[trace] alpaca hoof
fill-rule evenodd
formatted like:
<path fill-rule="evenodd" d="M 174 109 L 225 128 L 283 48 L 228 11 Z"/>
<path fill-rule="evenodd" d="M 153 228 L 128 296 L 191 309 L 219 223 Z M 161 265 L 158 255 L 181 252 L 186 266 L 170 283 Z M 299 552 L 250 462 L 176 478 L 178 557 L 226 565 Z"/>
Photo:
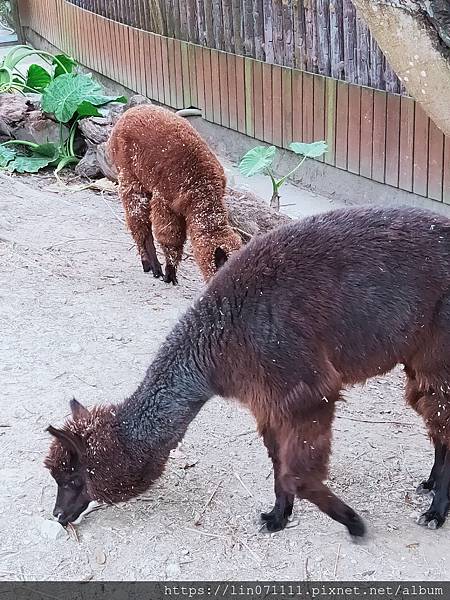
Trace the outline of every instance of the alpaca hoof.
<path fill-rule="evenodd" d="M 166 272 L 164 278 L 164 282 L 167 283 L 172 283 L 172 284 L 177 286 L 178 282 L 176 274 L 176 268 L 170 265 L 166 267 Z"/>
<path fill-rule="evenodd" d="M 419 517 L 418 521 L 417 521 L 419 525 L 424 526 L 432 530 L 435 530 L 439 528 L 444 524 L 445 520 L 445 516 L 434 510 L 428 510 Z"/>
<path fill-rule="evenodd" d="M 267 531 L 271 533 L 275 532 L 280 531 L 285 528 L 288 522 L 288 517 L 284 515 L 281 515 L 273 510 L 267 513 L 261 513 L 261 520 L 265 526 Z"/>
<path fill-rule="evenodd" d="M 425 496 L 430 494 L 433 492 L 433 488 L 434 486 L 427 481 L 422 481 L 416 489 L 416 494 Z"/>
<path fill-rule="evenodd" d="M 143 270 L 145 273 L 152 272 L 154 278 L 159 278 L 164 276 L 163 271 L 161 266 L 159 263 L 153 264 L 149 261 L 145 259 L 142 259 L 142 264 Z"/>
<path fill-rule="evenodd" d="M 350 535 L 354 541 L 358 541 L 365 536 L 366 532 L 366 527 L 362 519 L 357 514 L 352 511 L 353 513 L 345 524 L 347 528 Z"/>

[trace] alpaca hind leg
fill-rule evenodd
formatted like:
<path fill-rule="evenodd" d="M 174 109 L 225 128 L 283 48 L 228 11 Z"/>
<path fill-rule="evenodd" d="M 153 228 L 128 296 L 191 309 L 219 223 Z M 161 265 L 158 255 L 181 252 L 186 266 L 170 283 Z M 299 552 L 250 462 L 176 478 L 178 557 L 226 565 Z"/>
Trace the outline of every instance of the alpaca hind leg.
<path fill-rule="evenodd" d="M 270 429 L 270 427 L 265 427 L 262 432 L 263 440 L 273 464 L 274 478 L 275 504 L 271 512 L 261 513 L 261 519 L 265 524 L 266 528 L 269 532 L 273 532 L 281 530 L 285 527 L 288 521 L 288 517 L 292 514 L 295 495 L 284 492 L 280 478 L 280 471 L 279 450 L 275 432 Z"/>
<path fill-rule="evenodd" d="M 141 260 L 144 272 L 152 271 L 155 278 L 163 276 L 161 265 L 158 260 L 153 238 L 151 216 L 151 195 L 141 188 L 140 184 L 135 181 L 129 181 L 119 175 L 119 195 L 122 201 L 128 227 L 136 244 Z"/>
<path fill-rule="evenodd" d="M 181 261 L 184 244 L 186 240 L 186 226 L 184 218 L 178 215 L 169 208 L 165 202 L 157 198 L 152 208 L 152 214 L 155 236 L 161 247 L 164 253 L 166 261 L 164 280 L 167 283 L 177 284 L 177 267 Z"/>
<path fill-rule="evenodd" d="M 425 495 L 435 490 L 438 481 L 442 474 L 447 450 L 447 446 L 439 440 L 433 440 L 435 451 L 435 456 L 433 465 L 428 479 L 421 482 L 416 490 L 418 494 Z"/>
<path fill-rule="evenodd" d="M 285 492 L 294 494 L 300 498 L 311 502 L 334 520 L 339 522 L 346 526 L 352 537 L 362 537 L 365 533 L 365 525 L 357 513 L 334 494 L 323 482 L 327 476 L 332 434 L 331 430 L 334 413 L 334 403 L 328 394 L 326 402 L 322 399 L 309 409 L 307 414 L 298 419 L 298 423 L 291 423 L 278 433 L 280 442 L 281 484 Z"/>

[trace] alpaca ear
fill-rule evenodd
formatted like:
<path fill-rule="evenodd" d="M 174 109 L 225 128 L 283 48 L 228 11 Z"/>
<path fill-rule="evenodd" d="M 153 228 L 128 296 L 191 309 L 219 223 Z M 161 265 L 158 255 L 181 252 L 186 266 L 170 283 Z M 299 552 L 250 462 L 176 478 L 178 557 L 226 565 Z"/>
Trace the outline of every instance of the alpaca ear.
<path fill-rule="evenodd" d="M 73 397 L 70 401 L 70 406 L 73 418 L 76 419 L 80 419 L 89 417 L 90 414 L 88 409 L 86 408 L 79 402 L 74 398 Z"/>
<path fill-rule="evenodd" d="M 228 256 L 224 250 L 220 247 L 217 247 L 214 252 L 214 260 L 215 266 L 217 270 L 223 266 L 227 261 L 228 260 Z"/>
<path fill-rule="evenodd" d="M 73 433 L 69 431 L 55 428 L 53 426 L 49 426 L 46 430 L 48 432 L 62 443 L 62 444 L 69 452 L 77 457 L 81 460 L 84 454 L 84 450 L 82 440 L 78 436 Z"/>

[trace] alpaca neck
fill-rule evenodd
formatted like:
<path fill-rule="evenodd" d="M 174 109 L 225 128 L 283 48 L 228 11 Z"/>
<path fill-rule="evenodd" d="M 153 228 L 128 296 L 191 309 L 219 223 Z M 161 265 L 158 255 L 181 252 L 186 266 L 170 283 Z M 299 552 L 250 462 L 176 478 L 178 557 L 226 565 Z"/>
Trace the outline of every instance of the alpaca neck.
<path fill-rule="evenodd" d="M 188 426 L 198 413 L 202 406 L 213 394 L 208 383 L 208 370 L 203 361 L 199 359 L 198 348 L 200 344 L 197 338 L 199 329 L 198 325 L 190 327 L 186 317 L 174 330 L 159 352 L 138 388 L 119 408 L 117 415 L 121 434 L 132 447 L 139 447 L 146 453 L 156 450 L 168 454 L 183 438 Z"/>

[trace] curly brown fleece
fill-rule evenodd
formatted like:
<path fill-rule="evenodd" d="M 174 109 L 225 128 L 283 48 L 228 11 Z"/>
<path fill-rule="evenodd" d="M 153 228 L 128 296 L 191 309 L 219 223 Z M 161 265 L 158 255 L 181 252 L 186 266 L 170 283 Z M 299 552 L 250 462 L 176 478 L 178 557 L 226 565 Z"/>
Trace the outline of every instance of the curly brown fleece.
<path fill-rule="evenodd" d="M 191 238 L 195 260 L 207 281 L 227 259 L 230 253 L 241 247 L 241 240 L 230 226 L 224 200 L 226 180 L 222 166 L 205 142 L 185 119 L 163 108 L 149 105 L 143 105 L 128 110 L 115 125 L 108 143 L 108 153 L 118 172 L 119 192 L 125 210 L 127 223 L 140 254 L 144 271 L 152 271 L 155 277 L 164 275 L 157 257 L 153 239 L 153 233 L 160 244 L 166 259 L 165 281 L 176 283 L 176 270 L 181 258 L 187 235 Z"/>

